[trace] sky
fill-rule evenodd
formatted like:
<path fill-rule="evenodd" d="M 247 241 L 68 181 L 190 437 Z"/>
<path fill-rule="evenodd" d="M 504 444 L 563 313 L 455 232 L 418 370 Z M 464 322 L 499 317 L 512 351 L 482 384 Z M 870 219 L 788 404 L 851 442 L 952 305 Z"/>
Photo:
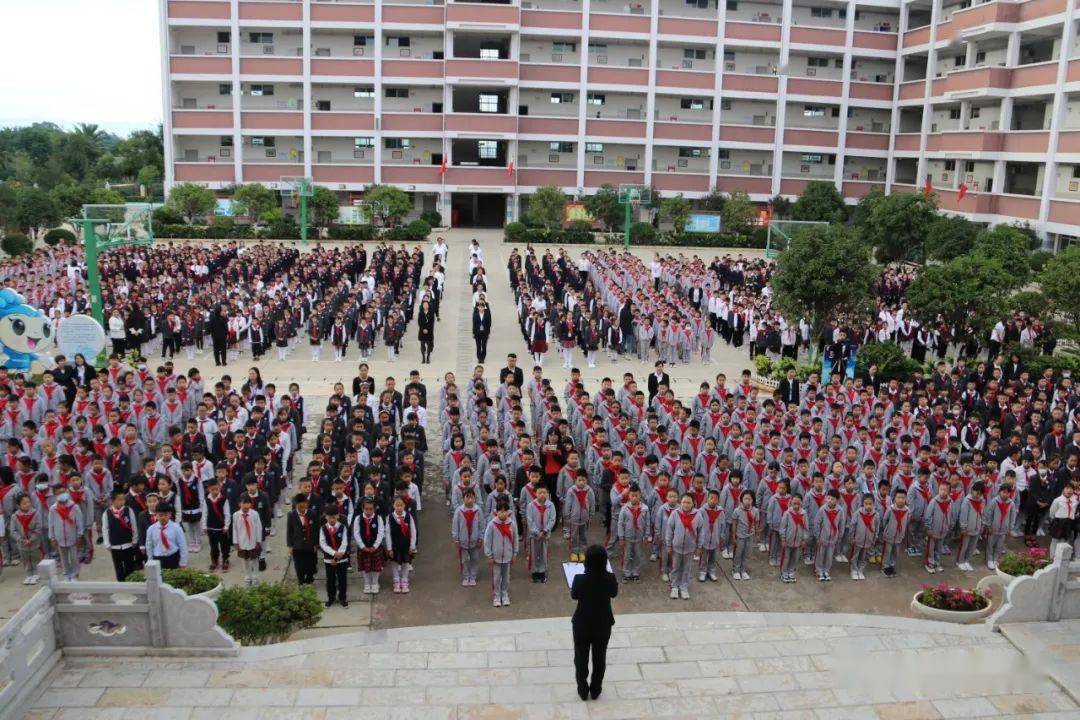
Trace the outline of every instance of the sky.
<path fill-rule="evenodd" d="M 158 9 L 158 0 L 0 0 L 0 79 L 0 128 L 49 121 L 68 128 L 79 122 L 94 123 L 118 134 L 156 126 L 162 118 Z"/>

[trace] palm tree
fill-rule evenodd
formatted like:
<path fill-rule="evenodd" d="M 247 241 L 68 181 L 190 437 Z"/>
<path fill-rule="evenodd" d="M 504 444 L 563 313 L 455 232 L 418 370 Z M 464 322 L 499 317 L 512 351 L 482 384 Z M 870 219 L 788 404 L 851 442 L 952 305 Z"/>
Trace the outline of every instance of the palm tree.
<path fill-rule="evenodd" d="M 91 123 L 80 123 L 75 126 L 72 134 L 80 137 L 88 141 L 90 145 L 96 149 L 100 149 L 103 147 L 106 134 L 97 124 Z"/>

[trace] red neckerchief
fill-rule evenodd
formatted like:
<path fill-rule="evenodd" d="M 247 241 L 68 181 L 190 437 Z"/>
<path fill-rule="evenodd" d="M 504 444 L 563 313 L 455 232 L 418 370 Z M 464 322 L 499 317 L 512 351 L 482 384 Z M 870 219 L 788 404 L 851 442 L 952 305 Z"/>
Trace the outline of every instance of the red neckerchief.
<path fill-rule="evenodd" d="M 36 516 L 36 511 L 32 510 L 28 514 L 21 511 L 15 512 L 15 517 L 22 527 L 24 536 L 29 536 L 30 532 L 30 526 Z"/>
<path fill-rule="evenodd" d="M 57 513 L 64 522 L 74 526 L 76 523 L 72 516 L 75 505 L 65 505 L 61 503 L 57 503 L 54 507 Z"/>
<path fill-rule="evenodd" d="M 805 528 L 806 516 L 804 512 L 800 510 L 797 514 L 793 510 L 790 514 L 793 522 L 800 528 Z"/>
<path fill-rule="evenodd" d="M 132 528 L 124 508 L 117 510 L 114 507 L 111 512 L 113 516 L 127 531 L 131 532 Z"/>
<path fill-rule="evenodd" d="M 969 501 L 973 509 L 980 515 L 982 514 L 984 502 L 983 500 L 969 499 Z"/>
<path fill-rule="evenodd" d="M 917 492 L 924 498 L 924 502 L 928 503 L 930 499 L 931 493 L 930 489 L 928 485 L 924 485 L 920 483 L 916 483 L 915 485 Z"/>
<path fill-rule="evenodd" d="M 996 504 L 999 510 L 1000 516 L 1002 519 L 1007 515 L 1008 511 L 1011 506 L 1011 501 L 1004 501 L 997 500 Z"/>
<path fill-rule="evenodd" d="M 864 511 L 859 512 L 859 516 L 863 523 L 867 531 L 872 531 L 873 522 L 876 516 L 876 513 L 872 511 L 868 514 Z"/>
<path fill-rule="evenodd" d="M 942 513 L 947 516 L 951 505 L 951 500 L 940 500 L 940 499 L 936 501 Z"/>
<path fill-rule="evenodd" d="M 638 506 L 628 505 L 627 507 L 632 517 L 633 521 L 633 524 L 635 531 L 638 527 L 638 522 L 642 509 L 640 505 Z"/>
<path fill-rule="evenodd" d="M 826 508 L 824 511 L 833 533 L 836 533 L 838 529 L 837 519 L 839 512 L 839 508 L 831 509 Z"/>
<path fill-rule="evenodd" d="M 513 540 L 513 528 L 509 522 L 495 521 L 494 524 L 497 530 L 508 540 Z"/>
<path fill-rule="evenodd" d="M 898 528 L 903 528 L 906 517 L 908 512 L 908 508 L 899 509 L 895 507 L 892 511 L 895 519 L 897 523 Z"/>
<path fill-rule="evenodd" d="M 159 524 L 158 527 L 159 527 L 160 537 L 162 545 L 165 550 L 170 550 L 170 544 L 169 544 L 166 531 L 167 525 L 163 526 Z"/>
<path fill-rule="evenodd" d="M 684 528 L 688 532 L 693 532 L 694 513 L 684 513 L 681 509 L 677 511 L 677 515 Z"/>
<path fill-rule="evenodd" d="M 403 514 L 400 518 L 394 515 L 394 519 L 398 524 L 400 530 L 404 538 L 409 539 L 410 537 L 410 531 L 409 518 L 408 514 Z"/>
<path fill-rule="evenodd" d="M 581 509 L 586 509 L 586 501 L 588 493 L 588 488 L 579 490 L 575 488 L 574 492 L 578 500 Z"/>
<path fill-rule="evenodd" d="M 722 509 L 720 508 L 713 509 L 706 506 L 705 509 L 708 521 L 710 528 L 714 526 L 718 518 L 722 514 Z"/>
<path fill-rule="evenodd" d="M 462 513 L 466 524 L 467 536 L 471 538 L 474 524 L 477 515 L 477 511 L 474 507 L 473 509 L 462 507 Z"/>
<path fill-rule="evenodd" d="M 248 536 L 253 538 L 253 533 L 251 525 L 249 518 L 249 512 L 241 512 L 241 518 Z"/>
<path fill-rule="evenodd" d="M 535 500 L 533 504 L 540 516 L 540 525 L 542 530 L 545 523 L 546 512 L 548 508 L 548 504 L 542 504 L 536 501 Z"/>

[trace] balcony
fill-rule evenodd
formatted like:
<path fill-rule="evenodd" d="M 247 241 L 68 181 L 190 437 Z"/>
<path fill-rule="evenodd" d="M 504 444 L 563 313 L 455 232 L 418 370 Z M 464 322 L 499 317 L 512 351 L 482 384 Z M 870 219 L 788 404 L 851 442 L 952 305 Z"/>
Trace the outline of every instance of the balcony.
<path fill-rule="evenodd" d="M 888 151 L 889 141 L 889 135 L 886 133 L 870 133 L 853 131 L 849 129 L 845 137 L 845 147 L 852 149 L 862 149 L 869 150 Z"/>
<path fill-rule="evenodd" d="M 647 88 L 649 73 L 648 69 L 589 66 L 588 71 L 588 82 L 593 84 L 622 85 L 633 86 L 640 89 Z"/>
<path fill-rule="evenodd" d="M 443 132 L 443 115 L 430 113 L 393 113 L 384 112 L 382 116 L 381 129 L 385 132 Z"/>
<path fill-rule="evenodd" d="M 242 57 L 240 61 L 240 75 L 275 76 L 300 76 L 302 72 L 302 58 L 272 57 Z"/>
<path fill-rule="evenodd" d="M 565 136 L 569 135 L 576 136 L 578 132 L 578 118 L 562 118 L 527 116 L 520 116 L 518 120 L 518 135 L 537 135 L 546 138 L 552 136 Z"/>
<path fill-rule="evenodd" d="M 995 194 L 993 210 L 995 214 L 1016 218 L 1038 220 L 1041 198 L 1032 196 L 1009 194 Z"/>
<path fill-rule="evenodd" d="M 240 0 L 239 5 L 239 17 L 241 21 L 260 21 L 267 20 L 271 21 L 300 22 L 302 18 L 302 3 L 290 2 L 261 2 L 249 0 Z"/>
<path fill-rule="evenodd" d="M 455 1 L 446 3 L 446 26 L 459 25 L 468 25 L 471 29 L 478 25 L 491 26 L 497 26 L 501 29 L 510 29 L 520 24 L 519 9 L 518 5 L 481 3 L 464 3 Z"/>
<path fill-rule="evenodd" d="M 1002 133 L 978 131 L 958 131 L 927 134 L 926 148 L 928 152 L 969 152 L 973 153 L 982 152 L 997 152 L 1001 150 L 1002 138 Z"/>
<path fill-rule="evenodd" d="M 792 26 L 790 33 L 790 42 L 794 44 L 800 44 L 818 46 L 829 46 L 843 48 L 846 44 L 846 32 L 841 29 L 835 29 L 816 27 Z"/>
<path fill-rule="evenodd" d="M 227 129 L 231 130 L 233 123 L 232 110 L 172 110 L 172 129 Z"/>
<path fill-rule="evenodd" d="M 719 132 L 719 142 L 738 143 L 756 143 L 770 146 L 775 144 L 775 128 L 763 126 L 751 126 L 721 125 Z"/>
<path fill-rule="evenodd" d="M 979 29 L 997 23 L 1015 23 L 1019 15 L 1019 8 L 1022 3 L 1008 2 L 990 2 L 955 11 L 952 15 L 951 22 L 955 33 L 967 40 L 984 34 Z"/>
<path fill-rule="evenodd" d="M 839 80 L 824 80 L 789 77 L 787 87 L 788 95 L 801 95 L 823 97 L 841 97 L 843 88 L 843 82 Z"/>
<path fill-rule="evenodd" d="M 374 60 L 359 58 L 335 58 L 331 59 L 321 58 L 312 58 L 310 62 L 312 77 L 374 78 Z"/>
<path fill-rule="evenodd" d="M 200 182 L 233 184 L 235 180 L 235 171 L 234 164 L 230 161 L 221 163 L 211 162 L 190 163 L 180 162 L 174 163 L 174 177 L 177 182 Z"/>
<path fill-rule="evenodd" d="M 401 185 L 414 184 L 440 184 L 443 180 L 439 166 L 418 164 L 407 165 L 383 164 L 381 168 L 381 178 L 383 182 Z M 447 179 L 448 183 L 452 169 L 448 168 Z"/>
<path fill-rule="evenodd" d="M 786 128 L 784 132 L 784 144 L 789 145 L 804 146 L 831 149 L 835 149 L 838 145 L 838 132 L 834 130 L 800 129 Z"/>
<path fill-rule="evenodd" d="M 486 113 L 450 113 L 445 116 L 445 130 L 450 131 L 473 133 L 478 132 L 500 134 L 516 133 L 518 129 L 518 119 L 516 115 L 505 115 Z"/>
<path fill-rule="evenodd" d="M 1017 21 L 1023 22 L 1034 20 L 1065 12 L 1067 5 L 1066 0 L 1029 0 L 1019 4 Z"/>
<path fill-rule="evenodd" d="M 174 75 L 230 75 L 232 71 L 232 62 L 230 57 L 226 56 L 171 56 L 169 60 L 170 64 L 170 72 Z"/>
<path fill-rule="evenodd" d="M 1052 60 L 1047 62 L 1024 65 L 1011 68 L 1011 88 L 1018 89 L 1043 86 L 1056 84 L 1057 80 L 1058 60 Z"/>
<path fill-rule="evenodd" d="M 512 60 L 470 59 L 452 59 L 446 61 L 445 75 L 448 79 L 463 80 L 516 80 L 518 76 L 518 63 Z"/>
<path fill-rule="evenodd" d="M 901 152 L 919 152 L 920 148 L 920 133 L 904 133 L 895 135 L 894 146 L 894 151 Z"/>
<path fill-rule="evenodd" d="M 626 120 L 588 119 L 586 123 L 586 136 L 590 138 L 605 137 L 620 139 L 621 138 L 645 138 L 647 126 L 644 121 Z"/>
<path fill-rule="evenodd" d="M 231 17 L 230 10 L 230 5 L 229 1 L 212 2 L 185 0 L 169 0 L 167 12 L 170 19 L 192 19 L 227 20 Z"/>
<path fill-rule="evenodd" d="M 312 164 L 312 177 L 315 182 L 326 184 L 348 185 L 369 184 L 374 181 L 374 169 L 372 165 L 350 164 L 322 164 Z"/>
<path fill-rule="evenodd" d="M 923 99 L 925 96 L 925 79 L 919 79 L 901 83 L 898 98 L 900 100 L 908 100 Z"/>
<path fill-rule="evenodd" d="M 841 193 L 846 198 L 859 199 L 869 194 L 875 190 L 884 191 L 884 183 L 853 181 L 843 181 Z"/>
<path fill-rule="evenodd" d="M 1059 134 L 1057 151 L 1062 154 L 1067 153 L 1080 153 L 1080 129 L 1062 129 Z"/>
<path fill-rule="evenodd" d="M 853 34 L 853 41 L 854 47 L 862 49 L 869 49 L 893 52 L 897 50 L 898 37 L 897 33 L 887 32 L 882 32 L 862 31 L 856 30 Z"/>
<path fill-rule="evenodd" d="M 775 24 L 740 22 L 727 22 L 725 26 L 725 39 L 744 40 L 759 42 L 779 43 L 781 38 L 781 28 Z"/>
<path fill-rule="evenodd" d="M 382 19 L 383 23 L 391 23 L 411 25 L 423 25 L 442 26 L 444 22 L 444 11 L 442 6 L 411 5 L 395 5 L 383 4 Z M 449 15 L 449 6 L 446 14 Z"/>
<path fill-rule="evenodd" d="M 640 171 L 612 170 L 585 170 L 585 186 L 591 188 L 596 188 L 606 184 L 618 185 L 623 184 L 644 184 L 644 173 Z"/>
<path fill-rule="evenodd" d="M 910 30 L 904 34 L 903 43 L 903 48 L 908 48 L 923 45 L 929 43 L 931 28 L 927 25 L 922 27 Z"/>
<path fill-rule="evenodd" d="M 742 191 L 752 195 L 771 195 L 771 177 L 737 175 L 717 175 L 715 187 L 720 192 L 731 193 L 737 191 Z"/>
<path fill-rule="evenodd" d="M 894 86 L 890 83 L 880 83 L 858 82 L 852 81 L 849 86 L 850 98 L 857 99 L 872 100 L 892 103 Z"/>
<path fill-rule="evenodd" d="M 398 60 L 384 60 L 382 66 L 383 78 L 412 79 L 441 79 L 444 75 L 444 60 Z"/>
<path fill-rule="evenodd" d="M 778 90 L 778 78 L 773 75 L 750 75 L 731 73 L 725 73 L 722 82 L 724 92 L 751 92 L 775 95 Z"/>
<path fill-rule="evenodd" d="M 1065 224 L 1076 226 L 1080 226 L 1080 201 L 1076 201 L 1059 199 L 1055 199 L 1050 202 L 1049 214 L 1048 218 L 1050 222 Z"/>
<path fill-rule="evenodd" d="M 521 24 L 522 28 L 544 29 L 580 30 L 582 26 L 582 13 L 576 12 L 539 10 L 521 10 Z"/>
<path fill-rule="evenodd" d="M 374 114 L 369 112 L 313 112 L 311 122 L 313 131 L 369 131 L 374 130 Z"/>
<path fill-rule="evenodd" d="M 244 163 L 242 170 L 242 182 L 279 182 L 283 176 L 302 176 L 304 172 L 304 164 L 268 163 Z"/>
<path fill-rule="evenodd" d="M 716 38 L 718 30 L 718 24 L 716 20 L 663 17 L 659 17 L 659 34 L 664 35 L 674 35 L 695 37 Z"/>
<path fill-rule="evenodd" d="M 1002 151 L 1012 153 L 1023 153 L 1045 155 L 1048 151 L 1049 131 L 1034 130 L 1032 131 L 1012 131 L 1002 134 Z"/>
<path fill-rule="evenodd" d="M 656 70 L 656 83 L 657 87 L 680 88 L 697 89 L 713 91 L 715 82 L 715 74 L 711 72 L 703 72 L 684 70 Z"/>
<path fill-rule="evenodd" d="M 654 139 L 679 140 L 706 142 L 711 142 L 712 128 L 711 124 L 705 124 L 686 122 L 679 122 L 674 117 L 672 122 L 662 122 L 658 121 L 654 123 L 653 134 Z"/>
<path fill-rule="evenodd" d="M 504 186 L 516 184 L 514 177 L 508 173 L 506 167 L 485 167 L 453 166 L 447 169 L 445 179 L 446 184 L 461 185 Z"/>
<path fill-rule="evenodd" d="M 590 13 L 589 18 L 589 25 L 590 31 L 597 32 L 630 33 L 648 34 L 650 30 L 650 18 L 647 16 L 633 15 Z"/>
<path fill-rule="evenodd" d="M 688 173 L 672 172 L 670 165 L 667 172 L 659 171 L 654 171 L 652 175 L 652 183 L 658 190 L 674 192 L 708 192 L 710 188 L 710 176 L 706 173 Z"/>
<path fill-rule="evenodd" d="M 311 6 L 311 20 L 315 23 L 333 23 L 362 24 L 370 24 L 374 22 L 374 4 L 357 4 L 313 2 Z"/>
<path fill-rule="evenodd" d="M 303 130 L 304 124 L 304 116 L 302 112 L 290 111 L 243 111 L 241 115 L 241 127 L 245 130 Z"/>
<path fill-rule="evenodd" d="M 538 187 L 548 185 L 553 185 L 557 187 L 570 188 L 577 187 L 577 175 L 575 170 L 544 168 L 522 167 L 517 172 L 517 186 L 523 186 Z"/>
<path fill-rule="evenodd" d="M 573 65 L 554 65 L 526 64 L 522 63 L 520 67 L 520 81 L 533 81 L 547 83 L 569 83 L 578 84 L 580 80 L 580 67 Z"/>
<path fill-rule="evenodd" d="M 955 93 L 982 93 L 989 90 L 1000 89 L 1006 89 L 1010 87 L 1010 70 L 1002 67 L 983 67 L 978 68 L 959 70 L 948 73 L 945 77 L 935 79 L 932 84 L 932 96 L 937 97 Z"/>

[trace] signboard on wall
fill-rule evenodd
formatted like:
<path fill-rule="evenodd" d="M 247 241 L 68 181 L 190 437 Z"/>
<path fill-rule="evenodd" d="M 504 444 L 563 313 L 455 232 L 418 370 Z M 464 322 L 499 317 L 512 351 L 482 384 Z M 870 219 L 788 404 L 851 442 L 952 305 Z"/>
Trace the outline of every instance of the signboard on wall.
<path fill-rule="evenodd" d="M 231 217 L 234 215 L 233 208 L 233 202 L 231 198 L 216 198 L 215 214 L 216 216 L 227 217 Z"/>
<path fill-rule="evenodd" d="M 567 223 L 578 221 L 583 221 L 591 223 L 595 222 L 594 219 L 588 211 L 583 203 L 568 203 L 565 205 L 564 220 Z"/>
<path fill-rule="evenodd" d="M 719 214 L 711 213 L 691 213 L 688 218 L 684 231 L 690 233 L 718 233 L 721 229 L 721 218 Z"/>

